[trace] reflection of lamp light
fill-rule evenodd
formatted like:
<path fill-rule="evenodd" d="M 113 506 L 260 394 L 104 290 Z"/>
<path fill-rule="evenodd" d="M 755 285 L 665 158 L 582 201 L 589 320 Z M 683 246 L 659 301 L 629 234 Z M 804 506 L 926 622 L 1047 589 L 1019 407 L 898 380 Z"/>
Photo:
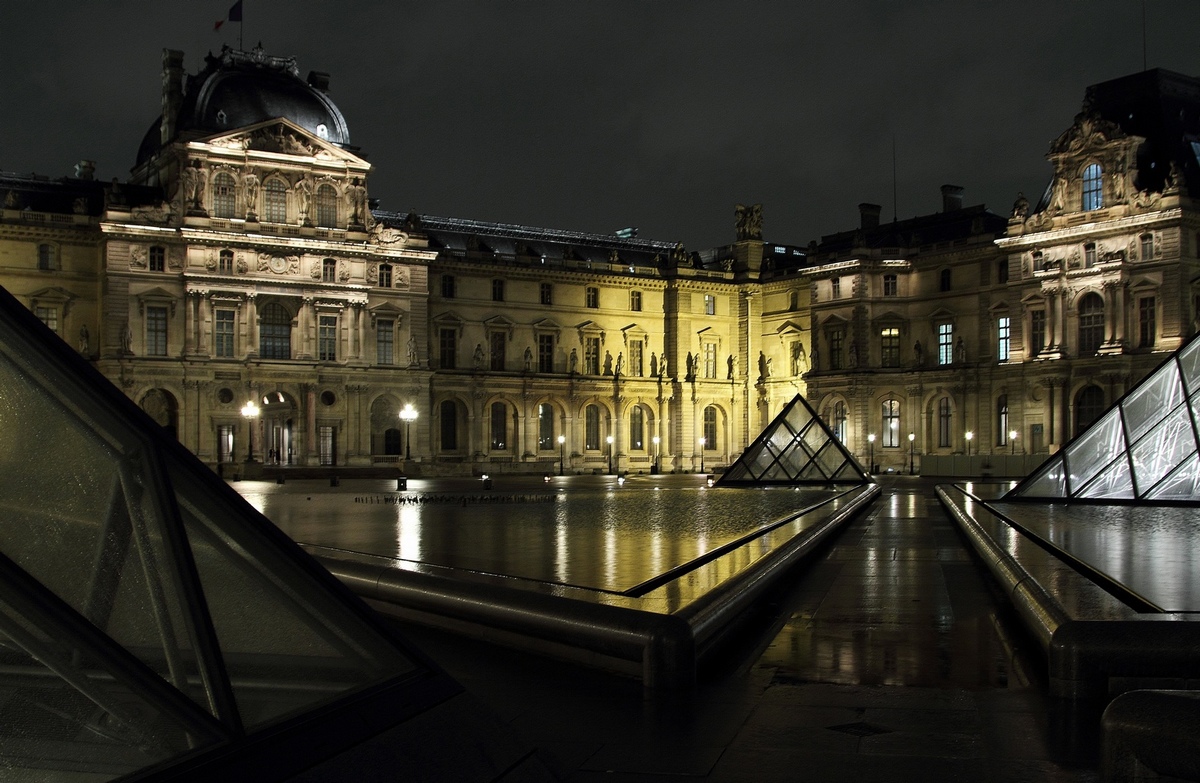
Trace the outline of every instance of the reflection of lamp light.
<path fill-rule="evenodd" d="M 411 403 L 406 403 L 404 409 L 399 413 L 399 417 L 405 422 L 405 436 L 406 460 L 411 459 L 411 449 L 410 426 L 413 421 L 418 418 L 418 413 L 413 407 Z"/>
<path fill-rule="evenodd" d="M 967 456 L 969 457 L 971 452 L 971 443 L 975 434 L 971 431 L 967 431 L 965 435 Z"/>
<path fill-rule="evenodd" d="M 614 436 L 610 435 L 606 437 L 608 465 L 608 474 L 612 475 L 612 448 L 614 440 Z"/>
<path fill-rule="evenodd" d="M 1010 430 L 1008 434 L 1009 436 L 1011 447 L 1011 453 L 1015 456 L 1015 443 L 1019 433 L 1015 430 Z"/>
<path fill-rule="evenodd" d="M 253 445 L 253 431 L 256 417 L 260 414 L 260 409 L 253 401 L 249 401 L 241 408 L 241 413 L 248 421 L 248 445 L 246 461 L 248 463 L 254 462 Z"/>
<path fill-rule="evenodd" d="M 910 475 L 914 475 L 915 437 L 915 433 L 911 432 L 908 435 L 908 439 L 910 443 Z"/>
<path fill-rule="evenodd" d="M 876 436 L 873 432 L 868 435 L 869 449 L 869 454 L 870 452 L 868 471 L 869 474 L 875 471 L 873 455 L 874 447 Z"/>
<path fill-rule="evenodd" d="M 698 440 L 700 447 L 700 472 L 703 473 L 705 472 L 704 467 L 704 450 L 706 443 L 706 437 L 702 437 Z"/>
<path fill-rule="evenodd" d="M 557 441 L 560 447 L 560 470 L 559 475 L 564 476 L 564 468 L 565 454 L 564 449 L 565 439 L 565 435 L 558 435 Z"/>

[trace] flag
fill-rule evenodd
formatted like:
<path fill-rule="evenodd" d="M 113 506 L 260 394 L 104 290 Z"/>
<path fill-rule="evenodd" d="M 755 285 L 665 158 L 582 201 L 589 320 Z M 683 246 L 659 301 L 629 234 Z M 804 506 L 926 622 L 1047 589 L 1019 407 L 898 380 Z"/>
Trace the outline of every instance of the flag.
<path fill-rule="evenodd" d="M 214 31 L 219 31 L 225 21 L 236 22 L 242 22 L 242 14 L 243 0 L 237 0 L 231 8 L 230 8 L 226 19 L 218 20 L 215 24 Z"/>

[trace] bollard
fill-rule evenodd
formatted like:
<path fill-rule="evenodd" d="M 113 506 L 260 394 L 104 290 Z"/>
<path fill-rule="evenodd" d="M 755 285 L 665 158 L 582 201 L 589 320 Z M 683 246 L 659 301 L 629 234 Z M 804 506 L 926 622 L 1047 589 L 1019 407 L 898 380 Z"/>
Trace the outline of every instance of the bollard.
<path fill-rule="evenodd" d="M 400 476 L 397 480 L 397 490 L 400 491 L 407 490 L 407 476 Z"/>
<path fill-rule="evenodd" d="M 484 478 L 483 481 L 483 488 L 486 490 L 492 490 L 492 478 Z"/>
<path fill-rule="evenodd" d="M 340 485 L 340 478 L 336 475 L 332 475 L 330 478 L 330 487 L 336 487 Z"/>
<path fill-rule="evenodd" d="M 277 476 L 276 483 L 280 485 L 286 484 L 285 483 L 285 477 L 281 474 Z"/>

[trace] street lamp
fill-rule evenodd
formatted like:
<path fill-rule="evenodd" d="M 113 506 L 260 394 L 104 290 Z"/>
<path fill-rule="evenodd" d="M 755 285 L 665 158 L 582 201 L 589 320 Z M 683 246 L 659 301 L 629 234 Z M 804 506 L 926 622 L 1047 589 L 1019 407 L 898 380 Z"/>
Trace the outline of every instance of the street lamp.
<path fill-rule="evenodd" d="M 614 437 L 610 435 L 606 437 L 608 465 L 608 474 L 612 475 L 612 449 L 614 441 Z"/>
<path fill-rule="evenodd" d="M 652 440 L 654 447 L 655 454 L 654 459 L 654 473 L 658 473 L 660 469 L 659 459 L 660 461 L 660 437 L 654 436 Z"/>
<path fill-rule="evenodd" d="M 1019 433 L 1015 430 L 1010 430 L 1008 434 L 1009 436 L 1011 447 L 1011 454 L 1015 455 L 1015 443 Z"/>
<path fill-rule="evenodd" d="M 972 431 L 968 431 L 965 433 L 966 447 L 966 455 L 969 457 L 971 454 L 971 444 L 974 434 Z"/>
<path fill-rule="evenodd" d="M 248 447 L 246 461 L 248 463 L 254 462 L 253 436 L 253 432 L 255 420 L 260 412 L 259 408 L 253 401 L 249 401 L 241 408 L 241 413 L 248 421 Z"/>
<path fill-rule="evenodd" d="M 405 422 L 405 445 L 406 451 L 405 460 L 411 460 L 411 448 L 410 427 L 412 422 L 418 418 L 418 413 L 413 407 L 411 403 L 406 403 L 404 409 L 399 413 L 399 417 Z"/>
<path fill-rule="evenodd" d="M 915 451 L 915 433 L 911 432 L 908 435 L 908 439 L 910 443 L 910 475 L 914 475 Z"/>
<path fill-rule="evenodd" d="M 565 435 L 560 435 L 557 437 L 557 441 L 560 447 L 560 468 L 559 475 L 563 477 L 564 473 L 565 455 L 564 449 L 565 439 L 566 441 Z"/>
<path fill-rule="evenodd" d="M 700 447 L 700 463 L 701 473 L 705 473 L 704 462 L 704 450 L 706 442 L 706 437 L 702 437 L 698 440 Z"/>
<path fill-rule="evenodd" d="M 874 460 L 873 456 L 874 450 L 874 444 L 877 436 L 873 433 L 868 434 L 869 450 L 869 459 L 868 474 L 873 474 L 874 470 Z"/>

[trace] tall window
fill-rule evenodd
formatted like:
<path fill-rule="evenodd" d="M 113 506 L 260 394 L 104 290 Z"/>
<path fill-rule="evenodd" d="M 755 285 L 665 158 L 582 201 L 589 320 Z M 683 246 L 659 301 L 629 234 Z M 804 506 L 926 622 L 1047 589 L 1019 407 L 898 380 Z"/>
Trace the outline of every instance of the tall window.
<path fill-rule="evenodd" d="M 900 402 L 895 399 L 885 399 L 882 404 L 882 446 L 887 447 L 898 447 L 900 442 L 899 428 L 900 414 Z"/>
<path fill-rule="evenodd" d="M 506 364 L 506 334 L 501 331 L 491 331 L 489 335 L 490 361 L 490 369 L 494 371 L 504 371 Z"/>
<path fill-rule="evenodd" d="M 502 279 L 492 279 L 492 301 L 502 302 L 505 301 L 505 281 Z"/>
<path fill-rule="evenodd" d="M 997 319 L 997 356 L 999 361 L 1003 362 L 1009 360 L 1010 354 L 1010 316 L 1002 316 Z"/>
<path fill-rule="evenodd" d="M 584 340 L 584 374 L 593 375 L 600 375 L 600 341 L 599 337 L 586 337 Z"/>
<path fill-rule="evenodd" d="M 213 216 L 219 218 L 234 218 L 236 214 L 236 186 L 233 178 L 229 173 L 222 172 L 215 175 L 212 182 L 212 198 Z"/>
<path fill-rule="evenodd" d="M 226 463 L 234 461 L 234 425 L 218 425 L 217 444 L 217 454 L 218 462 Z"/>
<path fill-rule="evenodd" d="M 716 315 L 716 298 L 712 295 L 705 295 L 704 304 L 705 302 L 705 315 Z"/>
<path fill-rule="evenodd" d="M 637 290 L 630 291 L 630 311 L 642 311 L 642 296 L 641 292 Z"/>
<path fill-rule="evenodd" d="M 1030 346 L 1032 355 L 1036 356 L 1046 349 L 1046 312 L 1043 310 L 1033 310 L 1031 313 L 1031 327 Z"/>
<path fill-rule="evenodd" d="M 235 316 L 235 311 L 226 309 L 217 309 L 214 314 L 214 352 L 217 357 L 230 358 L 234 356 Z"/>
<path fill-rule="evenodd" d="M 1104 397 L 1103 392 L 1098 386 L 1088 385 L 1079 391 L 1076 397 L 1075 405 L 1076 413 L 1076 427 L 1075 434 L 1077 435 L 1089 426 L 1100 416 L 1104 409 Z"/>
<path fill-rule="evenodd" d="M 941 270 L 939 280 L 939 290 L 943 292 L 948 292 L 952 290 L 952 274 L 950 268 Z"/>
<path fill-rule="evenodd" d="M 220 251 L 218 258 L 218 273 L 225 275 L 233 274 L 234 268 L 234 255 L 232 251 L 227 249 Z"/>
<path fill-rule="evenodd" d="M 553 305 L 553 287 L 551 283 L 545 282 L 540 283 L 540 303 L 543 305 Z"/>
<path fill-rule="evenodd" d="M 590 287 L 590 286 L 585 289 L 585 303 L 586 307 L 595 309 L 599 307 L 599 291 L 597 287 Z"/>
<path fill-rule="evenodd" d="M 335 188 L 328 184 L 322 184 L 317 188 L 314 200 L 315 206 L 315 221 L 317 226 L 326 227 L 337 227 L 337 194 Z"/>
<path fill-rule="evenodd" d="M 318 315 L 318 360 L 323 361 L 336 361 L 337 332 L 337 315 Z"/>
<path fill-rule="evenodd" d="M 951 446 L 952 418 L 952 414 L 951 403 L 949 397 L 942 397 L 938 403 L 938 446 L 943 448 Z"/>
<path fill-rule="evenodd" d="M 999 284 L 1006 284 L 1009 280 L 1009 273 L 1008 258 L 1002 258 L 997 263 L 997 280 Z"/>
<path fill-rule="evenodd" d="M 600 408 L 596 405 L 590 405 L 585 408 L 585 449 L 592 450 L 599 450 L 600 446 Z"/>
<path fill-rule="evenodd" d="M 834 404 L 832 418 L 832 429 L 835 436 L 839 441 L 844 443 L 846 438 L 846 425 L 847 415 L 846 406 L 843 401 L 839 401 Z"/>
<path fill-rule="evenodd" d="M 156 245 L 149 248 L 149 271 L 158 272 L 163 272 L 165 269 L 165 248 Z"/>
<path fill-rule="evenodd" d="M 147 306 L 146 311 L 146 354 L 152 356 L 167 356 L 167 319 L 168 315 L 167 308 L 162 306 Z"/>
<path fill-rule="evenodd" d="M 893 274 L 885 274 L 883 277 L 883 295 L 893 297 L 898 295 L 898 286 L 897 275 Z"/>
<path fill-rule="evenodd" d="M 716 358 L 716 349 L 717 347 L 715 343 L 708 342 L 703 344 L 703 352 L 704 374 L 704 378 L 714 379 L 717 377 L 716 372 L 717 359 Z"/>
<path fill-rule="evenodd" d="M 440 443 L 442 451 L 452 451 L 457 449 L 457 406 L 453 400 L 445 400 L 440 405 Z"/>
<path fill-rule="evenodd" d="M 1093 163 L 1087 166 L 1083 173 L 1082 210 L 1087 211 L 1099 209 L 1103 206 L 1102 187 L 1102 170 L 1098 164 Z"/>
<path fill-rule="evenodd" d="M 794 290 L 789 292 L 788 309 L 794 311 L 799 309 L 799 293 Z"/>
<path fill-rule="evenodd" d="M 1081 299 L 1079 306 L 1079 353 L 1081 357 L 1091 356 L 1097 354 L 1102 343 L 1104 330 L 1104 307 L 1102 298 L 1094 292 L 1090 292 Z"/>
<path fill-rule="evenodd" d="M 378 285 L 382 288 L 392 288 L 393 272 L 393 267 L 389 264 L 380 264 L 378 271 Z"/>
<path fill-rule="evenodd" d="M 550 451 L 555 449 L 554 427 L 555 411 L 553 405 L 546 403 L 541 403 L 538 408 L 538 450 L 543 451 Z"/>
<path fill-rule="evenodd" d="M 539 373 L 552 373 L 554 370 L 554 362 L 555 340 L 554 335 L 550 334 L 539 334 L 537 337 L 538 349 L 537 359 L 538 363 L 537 368 Z"/>
<path fill-rule="evenodd" d="M 644 410 L 639 406 L 634 406 L 630 412 L 629 450 L 640 451 L 644 450 Z"/>
<path fill-rule="evenodd" d="M 704 447 L 705 450 L 717 450 L 718 446 L 717 437 L 718 433 L 717 422 L 717 409 L 710 405 L 705 408 L 703 414 L 703 436 L 705 440 Z"/>
<path fill-rule="evenodd" d="M 263 221 L 274 223 L 287 223 L 287 186 L 283 181 L 277 178 L 267 180 L 263 188 Z M 249 205 L 252 209 L 254 205 Z"/>
<path fill-rule="evenodd" d="M 829 366 L 831 370 L 839 370 L 843 368 L 843 356 L 844 332 L 839 329 L 831 332 L 829 336 L 829 348 L 830 346 Z"/>
<path fill-rule="evenodd" d="M 889 327 L 881 329 L 881 366 L 887 368 L 896 368 L 900 366 L 900 331 L 898 327 Z"/>
<path fill-rule="evenodd" d="M 644 373 L 644 342 L 641 340 L 630 340 L 629 344 L 630 352 L 630 357 L 628 371 L 629 376 L 641 377 Z"/>
<path fill-rule="evenodd" d="M 394 320 L 377 320 L 376 326 L 377 346 L 377 363 L 381 365 L 392 365 L 394 361 Z"/>
<path fill-rule="evenodd" d="M 337 262 L 333 259 L 327 258 L 322 260 L 321 275 L 322 282 L 327 283 L 331 283 L 336 282 L 337 272 Z"/>
<path fill-rule="evenodd" d="M 322 425 L 318 427 L 319 464 L 325 466 L 336 464 L 336 431 L 335 427 L 327 425 Z"/>
<path fill-rule="evenodd" d="M 439 339 L 439 367 L 442 369 L 455 369 L 457 364 L 456 358 L 457 332 L 454 328 L 443 328 L 438 331 Z"/>
<path fill-rule="evenodd" d="M 1155 344 L 1156 328 L 1155 297 L 1140 297 L 1138 301 L 1139 333 L 1139 347 L 1150 347 Z"/>
<path fill-rule="evenodd" d="M 504 402 L 494 402 L 491 406 L 491 449 L 496 450 L 505 450 L 507 447 L 507 406 Z"/>
<path fill-rule="evenodd" d="M 287 311 L 278 303 L 270 303 L 263 308 L 260 319 L 260 356 L 264 359 L 290 359 L 290 340 L 291 318 Z"/>
<path fill-rule="evenodd" d="M 950 365 L 953 361 L 953 324 L 947 322 L 937 324 L 938 348 L 938 365 Z"/>
<path fill-rule="evenodd" d="M 998 446 L 1004 446 L 1008 444 L 1009 422 L 1009 409 L 1007 399 L 1007 395 L 1001 395 L 997 398 L 996 409 L 996 423 L 997 433 L 996 442 Z"/>
<path fill-rule="evenodd" d="M 1097 251 L 1095 243 L 1086 243 L 1084 246 L 1084 260 L 1085 268 L 1092 268 L 1097 262 Z"/>
<path fill-rule="evenodd" d="M 1140 236 L 1140 260 L 1149 260 L 1153 258 L 1153 234 L 1147 233 Z"/>
<path fill-rule="evenodd" d="M 836 299 L 840 298 L 841 291 L 840 290 L 840 277 L 835 277 L 831 279 L 831 298 Z"/>
<path fill-rule="evenodd" d="M 441 296 L 446 299 L 452 299 L 456 297 L 456 280 L 454 276 L 446 274 L 441 275 Z"/>
<path fill-rule="evenodd" d="M 34 311 L 36 317 L 44 323 L 49 329 L 57 334 L 60 334 L 59 327 L 59 312 L 57 308 L 41 306 L 36 306 Z"/>
<path fill-rule="evenodd" d="M 54 249 L 52 245 L 46 243 L 38 244 L 37 255 L 37 268 L 40 270 L 52 270 L 54 267 Z"/>

